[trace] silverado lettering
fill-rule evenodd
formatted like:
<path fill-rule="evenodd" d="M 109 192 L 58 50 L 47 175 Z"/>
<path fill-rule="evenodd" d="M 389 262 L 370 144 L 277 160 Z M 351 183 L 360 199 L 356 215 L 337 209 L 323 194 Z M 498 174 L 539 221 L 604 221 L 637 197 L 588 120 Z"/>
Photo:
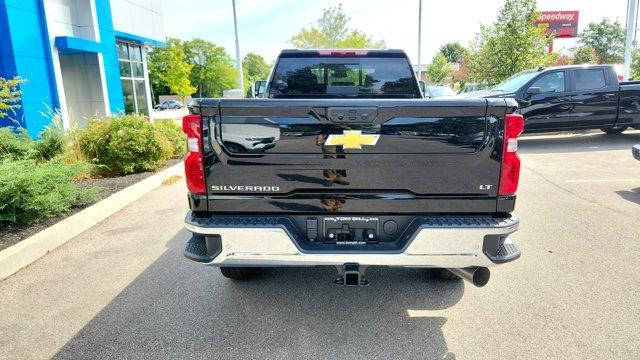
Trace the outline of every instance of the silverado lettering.
<path fill-rule="evenodd" d="M 225 185 L 221 186 L 217 185 L 211 185 L 212 191 L 244 191 L 267 192 L 279 192 L 279 186 L 238 186 L 228 185 L 230 186 Z"/>

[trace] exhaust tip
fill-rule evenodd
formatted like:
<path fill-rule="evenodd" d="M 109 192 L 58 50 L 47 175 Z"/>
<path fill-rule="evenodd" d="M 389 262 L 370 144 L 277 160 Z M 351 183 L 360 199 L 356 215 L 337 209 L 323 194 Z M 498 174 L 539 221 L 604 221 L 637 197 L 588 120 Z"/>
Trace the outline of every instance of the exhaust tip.
<path fill-rule="evenodd" d="M 490 271 L 488 268 L 484 267 L 479 267 L 474 271 L 472 279 L 472 283 L 477 287 L 483 287 L 489 282 L 490 276 Z"/>
<path fill-rule="evenodd" d="M 481 287 L 485 286 L 488 282 L 490 278 L 490 272 L 488 268 L 484 267 L 471 267 L 467 268 L 451 268 L 447 270 L 466 280 L 470 282 L 477 287 Z"/>

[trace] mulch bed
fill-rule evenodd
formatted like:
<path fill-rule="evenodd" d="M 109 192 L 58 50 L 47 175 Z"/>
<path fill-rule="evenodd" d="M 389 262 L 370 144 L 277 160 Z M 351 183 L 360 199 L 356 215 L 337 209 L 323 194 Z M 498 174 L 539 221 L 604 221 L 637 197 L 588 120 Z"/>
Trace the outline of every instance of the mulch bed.
<path fill-rule="evenodd" d="M 81 207 L 75 207 L 64 213 L 54 217 L 46 219 L 38 223 L 25 225 L 4 224 L 0 223 L 0 251 L 13 245 L 45 229 L 95 203 L 100 201 L 117 192 L 146 178 L 157 172 L 144 172 L 117 177 L 107 178 L 94 178 L 82 180 L 78 185 L 82 188 L 87 188 L 96 187 L 100 189 L 95 202 L 86 205 Z M 176 164 L 183 160 L 179 159 L 171 159 L 161 168 L 157 171 L 163 170 Z"/>

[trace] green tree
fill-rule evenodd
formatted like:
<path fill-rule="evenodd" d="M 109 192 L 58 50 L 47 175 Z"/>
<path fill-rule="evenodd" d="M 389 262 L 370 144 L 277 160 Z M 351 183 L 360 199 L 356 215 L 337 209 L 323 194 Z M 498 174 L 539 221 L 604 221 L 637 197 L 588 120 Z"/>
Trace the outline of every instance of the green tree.
<path fill-rule="evenodd" d="M 236 78 L 236 70 L 232 59 L 224 48 L 208 41 L 197 38 L 192 40 L 184 42 L 184 50 L 186 59 L 193 67 L 190 76 L 191 83 L 197 86 L 197 97 L 202 89 L 202 97 L 218 97 L 222 96 L 222 91 L 228 89 L 232 89 L 237 87 Z"/>
<path fill-rule="evenodd" d="M 520 71 L 547 65 L 551 63 L 555 57 L 547 53 L 546 47 L 552 39 L 546 35 L 543 27 L 534 25 L 534 20 L 538 18 L 535 0 L 506 0 L 504 6 L 500 9 L 495 22 L 490 26 L 482 26 L 471 45 L 468 63 L 470 80 L 488 84 L 495 84 Z"/>
<path fill-rule="evenodd" d="M 466 50 L 459 42 L 451 42 L 445 44 L 441 46 L 440 51 L 446 58 L 448 62 L 453 63 L 459 63 L 462 58 L 464 57 Z"/>
<path fill-rule="evenodd" d="M 439 84 L 449 77 L 451 73 L 451 66 L 446 57 L 439 51 L 434 57 L 431 63 L 427 68 L 427 74 L 430 81 L 435 84 Z"/>
<path fill-rule="evenodd" d="M 148 67 L 149 81 L 150 83 L 152 96 L 156 102 L 159 101 L 159 95 L 166 95 L 171 93 L 170 89 L 159 74 L 166 69 L 166 59 L 167 57 L 163 49 L 156 47 L 149 54 L 147 63 Z"/>
<path fill-rule="evenodd" d="M 0 118 L 6 117 L 9 111 L 19 108 L 20 106 L 19 102 L 21 97 L 22 92 L 19 89 L 19 84 L 25 81 L 15 76 L 13 79 L 7 79 L 0 77 Z"/>
<path fill-rule="evenodd" d="M 599 59 L 593 47 L 589 45 L 583 45 L 577 47 L 573 49 L 573 57 L 571 60 L 571 64 L 588 64 L 586 63 L 594 64 L 599 64 Z"/>
<path fill-rule="evenodd" d="M 256 81 L 261 80 L 265 80 L 269 77 L 270 67 L 262 56 L 253 53 L 249 53 L 245 55 L 242 61 L 243 72 L 245 87 L 247 91 L 247 95 L 250 95 L 251 85 Z"/>
<path fill-rule="evenodd" d="M 374 40 L 364 32 L 357 29 L 352 29 L 348 27 L 349 17 L 344 14 L 341 4 L 336 7 L 324 9 L 321 17 L 316 21 L 316 25 L 309 28 L 304 28 L 297 34 L 291 37 L 289 41 L 293 46 L 300 49 L 323 48 L 386 48 L 385 42 L 381 40 Z"/>
<path fill-rule="evenodd" d="M 599 59 L 599 63 L 603 63 L 607 64 L 614 63 L 619 63 L 623 61 L 626 34 L 625 36 L 625 30 L 618 21 L 612 21 L 604 17 L 600 22 L 594 23 L 589 23 L 587 27 L 579 36 L 580 42 L 584 45 L 591 46 L 595 51 Z"/>
<path fill-rule="evenodd" d="M 163 87 L 169 89 L 169 91 L 183 99 L 187 96 L 193 94 L 196 89 L 191 83 L 189 78 L 193 65 L 187 61 L 184 50 L 184 45 L 180 40 L 169 38 L 165 46 L 155 48 L 152 52 L 149 58 L 148 65 L 151 82 L 159 88 Z"/>
<path fill-rule="evenodd" d="M 462 57 L 458 65 L 458 69 L 452 72 L 452 81 L 455 85 L 455 83 L 459 83 L 459 87 L 462 88 L 466 83 L 469 76 L 468 61 L 468 57 Z"/>
<path fill-rule="evenodd" d="M 636 80 L 640 79 L 640 49 L 635 49 L 632 53 L 632 60 L 630 70 L 630 77 L 635 80 Z"/>

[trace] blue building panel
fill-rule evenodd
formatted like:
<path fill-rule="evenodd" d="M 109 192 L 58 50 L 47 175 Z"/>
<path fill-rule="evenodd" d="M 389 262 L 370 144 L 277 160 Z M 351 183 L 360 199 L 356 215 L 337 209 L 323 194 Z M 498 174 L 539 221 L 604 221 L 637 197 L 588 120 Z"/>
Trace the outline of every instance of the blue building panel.
<path fill-rule="evenodd" d="M 28 57 L 44 59 L 46 56 L 43 43 L 46 39 L 43 38 L 43 30 L 42 32 L 40 13 L 9 7 L 7 7 L 8 11 L 9 25 L 10 29 L 12 29 L 11 33 L 13 53 L 16 57 Z"/>
<path fill-rule="evenodd" d="M 37 0 L 1 0 L 0 5 L 4 4 L 5 5 L 12 8 L 17 9 L 25 10 L 33 12 L 39 12 L 38 7 Z"/>
<path fill-rule="evenodd" d="M 8 12 L 6 4 L 3 4 L 3 0 L 0 0 L 0 67 L 0 75 L 5 73 L 3 71 L 9 71 L 9 64 L 5 58 L 13 57 L 13 49 L 11 39 L 10 29 L 9 25 Z"/>
<path fill-rule="evenodd" d="M 23 57 L 17 58 L 17 70 L 21 78 L 28 79 L 20 87 L 23 93 L 22 98 L 22 114 L 26 123 L 26 129 L 30 136 L 36 138 L 43 129 L 52 120 L 44 116 L 50 109 L 56 108 L 54 95 L 56 88 L 52 89 L 48 79 L 51 74 L 48 62 L 42 59 L 34 58 Z"/>
<path fill-rule="evenodd" d="M 55 47 L 58 49 L 59 53 L 66 54 L 93 53 L 97 53 L 101 52 L 101 44 L 97 42 L 79 38 L 67 36 L 55 37 Z"/>
<path fill-rule="evenodd" d="M 122 86 L 120 79 L 120 74 L 117 51 L 115 33 L 113 25 L 111 10 L 109 0 L 95 0 L 95 4 L 101 41 L 104 66 L 110 109 L 111 113 L 116 113 L 124 111 L 124 102 Z"/>
<path fill-rule="evenodd" d="M 50 109 L 60 108 L 56 78 L 45 9 L 45 0 L 0 0 L 0 77 L 11 78 L 18 76 L 27 81 L 19 86 L 23 93 L 19 109 L 12 115 L 12 119 L 4 118 L 0 119 L 0 126 L 16 126 L 16 122 L 27 130 L 32 137 L 37 137 L 51 119 L 42 115 L 48 113 Z M 165 45 L 160 41 L 114 30 L 110 0 L 94 0 L 95 10 L 100 38 L 99 42 L 72 36 L 59 36 L 55 38 L 54 44 L 59 54 L 71 55 L 85 53 L 102 54 L 104 78 L 110 113 L 124 112 L 124 101 L 116 43 L 116 38 L 123 38 L 132 41 L 158 46 Z"/>
<path fill-rule="evenodd" d="M 19 86 L 22 93 L 21 107 L 11 114 L 9 119 L 0 119 L 0 126 L 21 126 L 26 128 L 30 136 L 37 137 L 39 132 L 47 125 L 48 120 L 41 115 L 48 109 L 58 107 L 54 76 L 51 70 L 51 56 L 46 52 L 49 48 L 47 32 L 43 27 L 44 23 L 44 15 L 41 0 L 0 0 L 0 17 L 7 20 L 4 24 L 8 29 L 0 33 L 2 44 L 2 65 L 0 69 L 0 76 L 7 78 L 18 76 L 28 81 Z"/>
<path fill-rule="evenodd" d="M 15 64 L 15 59 L 13 54 L 13 50 L 10 30 L 7 4 L 4 0 L 0 0 L 0 76 L 7 79 L 12 78 L 17 75 Z M 10 118 L 4 117 L 0 119 L 0 127 L 21 125 L 25 125 L 22 123 L 17 124 Z M 17 114 L 10 115 L 14 118 L 23 119 L 22 111 L 18 109 Z"/>

